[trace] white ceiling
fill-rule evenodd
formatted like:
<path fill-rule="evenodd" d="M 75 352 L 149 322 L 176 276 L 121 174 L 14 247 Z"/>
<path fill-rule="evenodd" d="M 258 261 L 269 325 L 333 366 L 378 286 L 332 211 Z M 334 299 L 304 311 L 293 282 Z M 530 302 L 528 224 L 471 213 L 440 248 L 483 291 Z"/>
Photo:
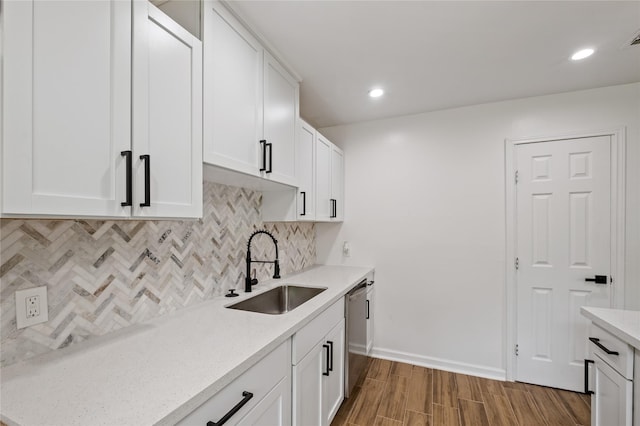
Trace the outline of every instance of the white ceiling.
<path fill-rule="evenodd" d="M 301 115 L 317 128 L 482 103 L 599 87 L 640 81 L 640 46 L 626 47 L 640 28 L 640 1 L 318 1 L 253 1 L 241 0 L 228 2 L 235 12 L 268 41 L 301 78 Z M 568 57 L 576 50 L 587 46 L 594 47 L 597 53 L 581 62 L 570 61 Z M 381 99 L 370 99 L 366 94 L 373 86 L 382 86 L 387 92 Z"/>

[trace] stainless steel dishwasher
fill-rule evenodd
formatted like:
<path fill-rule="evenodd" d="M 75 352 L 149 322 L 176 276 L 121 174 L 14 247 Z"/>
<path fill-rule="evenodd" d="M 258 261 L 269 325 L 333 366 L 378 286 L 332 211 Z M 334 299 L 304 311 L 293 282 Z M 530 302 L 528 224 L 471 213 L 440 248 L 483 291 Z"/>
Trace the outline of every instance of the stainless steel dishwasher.
<path fill-rule="evenodd" d="M 346 362 L 345 375 L 346 379 L 345 388 L 345 398 L 349 397 L 358 379 L 365 369 L 367 365 L 366 347 L 367 331 L 367 308 L 366 304 L 367 284 L 367 279 L 364 279 L 346 295 L 345 307 L 346 313 L 346 354 L 345 358 Z"/>

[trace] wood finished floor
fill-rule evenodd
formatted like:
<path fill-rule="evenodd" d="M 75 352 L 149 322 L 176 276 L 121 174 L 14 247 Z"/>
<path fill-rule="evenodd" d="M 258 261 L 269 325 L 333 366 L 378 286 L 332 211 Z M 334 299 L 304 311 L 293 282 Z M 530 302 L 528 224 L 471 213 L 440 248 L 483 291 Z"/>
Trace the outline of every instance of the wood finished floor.
<path fill-rule="evenodd" d="M 562 426 L 590 426 L 590 398 L 582 394 L 561 390 L 519 383 L 497 381 L 379 359 L 370 359 L 366 373 L 362 376 L 351 397 L 344 401 L 331 426 L 486 426 Z"/>

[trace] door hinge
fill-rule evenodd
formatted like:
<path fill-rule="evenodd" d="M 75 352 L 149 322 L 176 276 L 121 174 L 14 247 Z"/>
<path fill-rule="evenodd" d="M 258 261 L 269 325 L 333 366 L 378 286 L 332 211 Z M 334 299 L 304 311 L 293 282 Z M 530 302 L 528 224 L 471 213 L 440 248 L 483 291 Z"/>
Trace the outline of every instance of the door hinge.
<path fill-rule="evenodd" d="M 517 185 L 518 181 L 518 172 L 516 169 L 515 174 L 515 182 Z"/>
<path fill-rule="evenodd" d="M 519 259 L 517 256 L 515 259 L 514 265 L 516 270 L 520 269 L 519 268 Z"/>
<path fill-rule="evenodd" d="M 516 343 L 514 351 L 515 355 L 515 356 L 519 356 L 519 345 L 517 344 Z"/>

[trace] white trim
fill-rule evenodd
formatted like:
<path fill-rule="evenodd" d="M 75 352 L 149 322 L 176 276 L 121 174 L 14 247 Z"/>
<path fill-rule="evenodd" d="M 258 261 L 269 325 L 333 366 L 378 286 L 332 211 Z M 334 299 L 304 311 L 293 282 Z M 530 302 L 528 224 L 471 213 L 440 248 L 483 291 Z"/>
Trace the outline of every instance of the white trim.
<path fill-rule="evenodd" d="M 371 357 L 407 363 L 424 367 L 481 377 L 496 380 L 505 381 L 505 370 L 503 369 L 465 363 L 449 360 L 398 351 L 382 348 L 374 347 L 371 352 Z"/>
<path fill-rule="evenodd" d="M 612 286 L 611 307 L 620 309 L 624 308 L 625 277 L 624 273 L 625 255 L 625 230 L 626 224 L 625 201 L 626 127 L 602 130 L 558 136 L 543 137 L 523 139 L 505 139 L 505 146 L 505 290 L 506 316 L 504 333 L 505 339 L 506 380 L 515 381 L 515 374 L 516 358 L 514 349 L 517 341 L 517 296 L 515 288 L 516 284 L 514 263 L 515 259 L 516 236 L 515 179 L 515 163 L 516 145 L 529 143 L 555 141 L 602 136 L 611 136 L 611 142 L 611 258 L 611 271 L 615 281 Z"/>

